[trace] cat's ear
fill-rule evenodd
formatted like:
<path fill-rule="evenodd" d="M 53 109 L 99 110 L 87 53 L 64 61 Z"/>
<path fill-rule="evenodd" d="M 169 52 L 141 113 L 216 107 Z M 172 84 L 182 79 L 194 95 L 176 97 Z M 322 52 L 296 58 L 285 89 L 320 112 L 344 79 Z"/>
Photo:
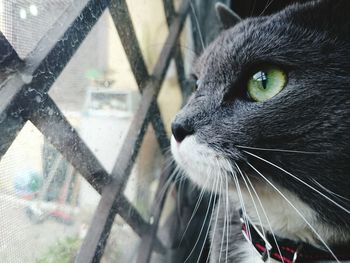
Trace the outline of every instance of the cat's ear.
<path fill-rule="evenodd" d="M 241 19 L 238 14 L 237 14 L 233 11 L 227 6 L 224 4 L 219 2 L 215 4 L 215 7 L 217 15 L 225 30 L 226 29 L 232 27 L 242 20 Z"/>

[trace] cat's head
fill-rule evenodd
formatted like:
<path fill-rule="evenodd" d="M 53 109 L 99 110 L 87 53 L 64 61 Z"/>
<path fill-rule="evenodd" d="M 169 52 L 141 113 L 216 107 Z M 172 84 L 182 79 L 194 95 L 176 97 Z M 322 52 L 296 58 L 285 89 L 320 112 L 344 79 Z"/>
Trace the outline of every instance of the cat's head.
<path fill-rule="evenodd" d="M 258 171 L 275 185 L 288 190 L 314 209 L 325 222 L 350 225 L 350 217 L 348 213 L 325 198 L 320 192 L 339 203 L 345 208 L 349 208 L 349 202 L 341 197 L 350 198 L 350 28 L 348 17 L 350 10 L 350 0 L 325 0 L 291 6 L 277 14 L 246 19 L 223 31 L 217 39 L 206 49 L 193 66 L 193 73 L 197 80 L 197 89 L 184 107 L 177 115 L 173 123 L 172 152 L 177 162 L 194 183 L 211 191 L 219 191 L 216 182 L 223 178 L 228 179 L 228 184 L 234 188 L 233 173 L 243 185 L 242 176 L 239 170 L 253 180 L 254 184 L 264 181 Z M 222 21 L 233 22 L 238 17 L 226 18 Z"/>

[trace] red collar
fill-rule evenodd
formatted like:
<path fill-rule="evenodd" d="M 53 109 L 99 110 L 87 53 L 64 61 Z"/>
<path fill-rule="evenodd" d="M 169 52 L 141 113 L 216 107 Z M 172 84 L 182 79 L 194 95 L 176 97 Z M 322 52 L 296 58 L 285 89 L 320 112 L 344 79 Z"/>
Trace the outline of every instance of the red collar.
<path fill-rule="evenodd" d="M 335 258 L 328 251 L 311 245 L 304 242 L 296 242 L 292 240 L 276 237 L 276 240 L 274 238 L 270 233 L 266 232 L 264 237 L 260 230 L 249 222 L 245 223 L 241 216 L 242 232 L 247 241 L 252 244 L 265 263 L 269 257 L 280 262 L 289 263 L 302 263 L 306 262 L 329 261 L 335 261 Z M 332 246 L 331 249 L 339 261 L 350 260 L 350 244 L 344 244 L 337 246 Z M 276 241 L 279 245 L 277 246 Z"/>

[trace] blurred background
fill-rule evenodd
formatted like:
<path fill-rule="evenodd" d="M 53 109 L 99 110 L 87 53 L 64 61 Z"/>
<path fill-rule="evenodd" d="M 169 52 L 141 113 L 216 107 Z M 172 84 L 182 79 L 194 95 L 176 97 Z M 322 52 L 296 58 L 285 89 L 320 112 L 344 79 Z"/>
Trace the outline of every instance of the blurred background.
<path fill-rule="evenodd" d="M 0 262 L 69 262 L 79 248 L 88 228 L 92 216 L 98 203 L 100 196 L 55 149 L 31 123 L 27 123 L 0 162 Z M 49 93 L 66 117 L 75 128 L 106 169 L 110 172 L 140 99 L 139 91 L 110 14 L 107 9 L 87 37 L 57 80 Z M 0 30 L 15 49 L 21 59 L 26 58 L 53 24 L 74 0 L 0 0 Z M 147 131 L 138 158 L 134 167 L 125 193 L 127 197 L 138 209 L 146 219 L 149 215 L 149 208 L 154 196 L 161 165 L 163 160 L 151 125 Z M 165 18 L 163 4 L 161 0 L 128 0 L 128 5 L 141 49 L 149 71 L 151 72 L 168 33 L 168 28 Z M 132 262 L 138 238 L 121 218 L 117 215 L 102 262 Z M 182 104 L 181 96 L 173 64 L 168 73 L 158 100 L 164 122 L 168 125 L 172 117 Z M 188 31 L 184 30 L 181 41 L 186 42 Z M 189 59 L 192 55 L 190 48 L 185 48 Z"/>

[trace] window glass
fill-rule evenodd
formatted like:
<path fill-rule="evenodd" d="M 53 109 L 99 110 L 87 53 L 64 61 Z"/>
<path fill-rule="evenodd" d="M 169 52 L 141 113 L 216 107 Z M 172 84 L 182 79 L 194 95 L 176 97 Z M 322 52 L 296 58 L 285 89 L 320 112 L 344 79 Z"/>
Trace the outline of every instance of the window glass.
<path fill-rule="evenodd" d="M 99 194 L 85 180 L 44 138 L 40 132 L 28 121 L 0 162 L 0 257 L 2 262 L 61 262 L 73 252 L 73 247 L 78 248 L 89 226 L 93 213 L 100 198 Z M 62 255 L 56 254 L 64 249 Z"/>
<path fill-rule="evenodd" d="M 101 198 L 99 193 L 92 187 L 69 161 L 65 151 L 76 151 L 74 143 L 59 152 L 50 142 L 53 136 L 62 137 L 62 131 L 58 130 L 47 138 L 35 127 L 41 120 L 30 122 L 31 116 L 25 116 L 29 119 L 19 131 L 11 145 L 0 160 L 0 262 L 36 262 L 40 263 L 59 262 L 73 262 L 90 228 L 94 214 Z M 107 8 L 80 45 L 71 47 L 75 52 L 60 74 L 56 78 L 47 94 L 58 107 L 61 113 L 48 111 L 48 115 L 63 114 L 72 128 L 72 133 L 75 129 L 79 136 L 108 173 L 121 165 L 116 162 L 118 156 L 124 154 L 121 149 L 137 111 L 143 100 L 110 12 Z M 28 84 L 38 76 L 22 76 L 23 66 L 29 63 L 26 59 L 38 45 L 53 25 L 66 26 L 63 15 L 70 8 L 78 8 L 83 2 L 79 0 L 0 0 L 0 30 L 22 60 L 9 77 L 14 80 L 18 75 L 23 77 L 19 80 Z M 139 213 L 145 222 L 152 224 L 152 206 L 161 200 L 155 200 L 162 169 L 171 163 L 170 158 L 165 158 L 158 142 L 157 133 L 149 119 L 146 131 L 123 194 Z M 137 39 L 149 73 L 151 74 L 168 34 L 168 27 L 164 13 L 163 0 L 142 1 L 126 0 Z M 136 260 L 139 247 L 144 240 L 139 237 L 129 224 L 128 218 L 122 218 L 117 214 L 107 242 L 107 246 L 101 262 L 132 262 Z M 160 116 L 154 116 L 163 120 L 166 133 L 170 137 L 170 123 L 182 103 L 180 84 L 184 79 L 178 79 L 175 63 L 172 61 L 156 101 L 160 111 Z M 17 100 L 13 103 L 19 110 L 12 117 L 14 122 L 22 123 L 21 115 L 25 108 L 22 101 Z M 161 226 L 174 208 L 174 201 L 165 203 Z M 189 33 L 185 30 L 178 45 L 182 51 L 189 48 L 183 48 Z M 161 256 L 156 252 L 152 257 L 152 262 L 162 262 Z M 0 81 L 8 80 L 8 71 L 5 75 L 0 67 Z M 51 77 L 52 73 L 44 70 L 40 75 Z M 33 100 L 33 107 L 39 103 L 45 103 L 45 100 Z M 0 115 L 0 123 L 10 116 Z M 162 196 L 167 196 L 166 189 L 162 188 Z M 30 87 L 34 93 L 39 87 Z M 52 125 L 55 118 L 49 119 Z"/>
<path fill-rule="evenodd" d="M 21 58 L 25 58 L 36 46 L 40 40 L 51 26 L 56 22 L 59 17 L 64 11 L 74 0 L 0 0 L 0 29 Z"/>

